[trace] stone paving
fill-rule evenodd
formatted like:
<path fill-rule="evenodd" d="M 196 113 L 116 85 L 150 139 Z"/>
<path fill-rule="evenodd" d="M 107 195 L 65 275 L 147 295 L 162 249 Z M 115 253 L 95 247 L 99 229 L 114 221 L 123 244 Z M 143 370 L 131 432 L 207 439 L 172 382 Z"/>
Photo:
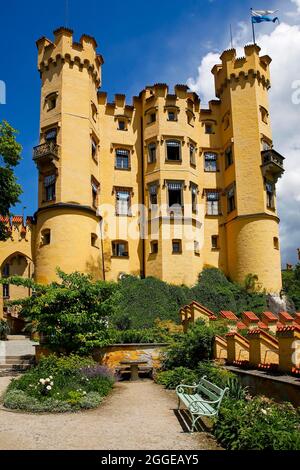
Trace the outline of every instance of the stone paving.
<path fill-rule="evenodd" d="M 176 412 L 177 399 L 174 392 L 165 390 L 160 386 L 149 380 L 143 380 L 138 382 L 121 382 L 117 383 L 111 395 L 107 397 L 98 409 L 79 413 L 57 414 L 30 414 L 8 411 L 0 408 L 0 449 L 30 450 L 35 449 L 131 450 L 158 450 L 211 450 L 220 449 L 210 434 L 203 432 L 196 432 L 192 435 L 185 431 L 181 424 L 181 418 Z M 9 378 L 3 376 L 0 380 L 0 393 L 3 392 L 9 382 Z"/>

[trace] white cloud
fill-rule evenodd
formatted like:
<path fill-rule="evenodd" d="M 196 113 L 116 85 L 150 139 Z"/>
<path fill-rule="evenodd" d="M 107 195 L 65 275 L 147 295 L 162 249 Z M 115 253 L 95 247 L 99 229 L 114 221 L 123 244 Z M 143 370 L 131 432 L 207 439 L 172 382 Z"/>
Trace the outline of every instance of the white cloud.
<path fill-rule="evenodd" d="M 262 49 L 261 54 L 267 54 L 272 57 L 271 72 L 271 79 L 272 87 L 270 93 L 271 116 L 274 142 L 274 147 L 286 157 L 285 164 L 285 174 L 279 181 L 277 190 L 278 196 L 279 213 L 281 218 L 281 242 L 283 263 L 290 262 L 296 262 L 296 248 L 300 247 L 300 125 L 300 104 L 293 104 L 292 99 L 293 90 L 292 86 L 294 81 L 300 80 L 300 26 L 283 23 L 274 28 L 269 34 L 258 35 L 257 41 Z M 210 51 L 201 61 L 196 79 L 189 78 L 187 83 L 193 91 L 197 91 L 206 103 L 214 97 L 213 79 L 210 70 L 214 64 L 220 62 L 218 55 Z M 249 35 L 249 30 L 240 26 L 235 42 L 240 56 L 240 46 L 246 43 L 246 39 Z M 300 0 L 291 0 L 297 5 L 300 13 Z"/>
<path fill-rule="evenodd" d="M 296 4 L 298 12 L 300 13 L 300 0 L 291 0 L 292 3 Z"/>

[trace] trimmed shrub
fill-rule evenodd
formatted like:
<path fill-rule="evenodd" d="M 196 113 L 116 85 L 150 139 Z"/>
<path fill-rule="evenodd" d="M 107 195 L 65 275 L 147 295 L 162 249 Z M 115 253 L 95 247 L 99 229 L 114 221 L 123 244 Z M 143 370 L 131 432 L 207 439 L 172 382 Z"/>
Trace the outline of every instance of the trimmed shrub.
<path fill-rule="evenodd" d="M 158 384 L 164 385 L 166 389 L 175 389 L 179 385 L 183 383 L 191 385 L 194 383 L 197 383 L 198 379 L 197 373 L 191 370 L 184 367 L 178 367 L 174 369 L 166 371 L 158 372 L 155 379 Z"/>

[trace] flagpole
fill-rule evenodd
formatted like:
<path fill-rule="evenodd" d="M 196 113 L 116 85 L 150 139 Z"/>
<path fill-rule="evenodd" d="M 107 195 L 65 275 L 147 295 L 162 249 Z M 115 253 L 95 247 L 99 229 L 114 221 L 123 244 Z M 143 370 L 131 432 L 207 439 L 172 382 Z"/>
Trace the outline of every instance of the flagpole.
<path fill-rule="evenodd" d="M 249 9 L 251 10 L 251 19 L 252 29 L 253 39 L 253 43 L 256 44 L 255 31 L 253 20 L 253 13 L 252 15 L 253 8 Z"/>

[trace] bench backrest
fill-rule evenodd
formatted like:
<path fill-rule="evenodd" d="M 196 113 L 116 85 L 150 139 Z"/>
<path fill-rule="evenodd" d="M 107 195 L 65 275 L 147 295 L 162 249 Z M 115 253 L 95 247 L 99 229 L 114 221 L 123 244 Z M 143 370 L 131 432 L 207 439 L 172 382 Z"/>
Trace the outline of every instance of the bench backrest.
<path fill-rule="evenodd" d="M 199 384 L 198 385 L 197 390 L 201 395 L 205 395 L 209 400 L 214 401 L 219 401 L 219 404 L 228 388 L 222 389 L 209 381 L 203 376 L 200 380 Z"/>

